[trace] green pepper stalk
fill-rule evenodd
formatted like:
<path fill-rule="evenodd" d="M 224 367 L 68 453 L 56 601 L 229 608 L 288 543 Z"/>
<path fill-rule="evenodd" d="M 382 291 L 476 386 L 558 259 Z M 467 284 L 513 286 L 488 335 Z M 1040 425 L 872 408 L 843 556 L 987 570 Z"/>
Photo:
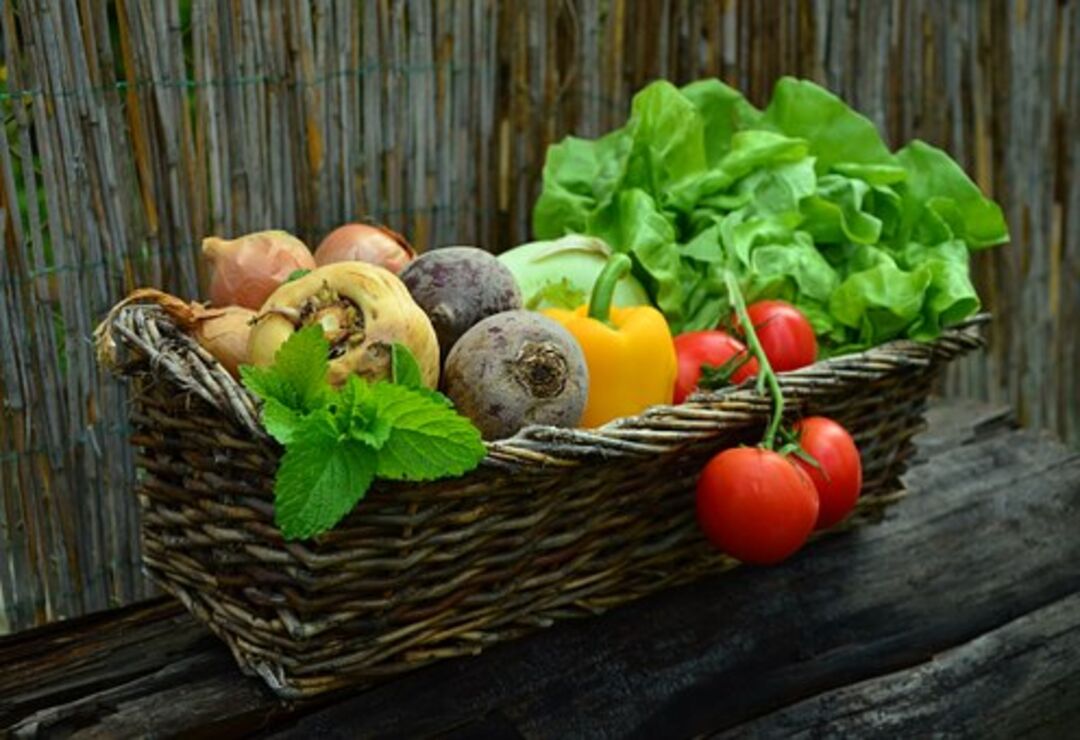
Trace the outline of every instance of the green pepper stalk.
<path fill-rule="evenodd" d="M 614 254 L 609 260 L 595 281 L 589 302 L 588 317 L 610 325 L 610 311 L 615 290 L 620 280 L 627 274 L 631 267 L 631 260 L 626 254 Z"/>
<path fill-rule="evenodd" d="M 773 409 L 769 424 L 762 442 L 762 447 L 769 450 L 774 449 L 775 438 L 781 424 L 784 410 L 784 399 L 778 380 L 758 339 L 752 322 L 747 312 L 745 301 L 735 275 L 729 270 L 725 270 L 724 275 L 725 283 L 739 320 L 743 327 L 748 346 L 758 361 L 759 365 L 758 381 L 757 385 L 759 393 L 763 392 L 766 383 L 773 400 Z"/>

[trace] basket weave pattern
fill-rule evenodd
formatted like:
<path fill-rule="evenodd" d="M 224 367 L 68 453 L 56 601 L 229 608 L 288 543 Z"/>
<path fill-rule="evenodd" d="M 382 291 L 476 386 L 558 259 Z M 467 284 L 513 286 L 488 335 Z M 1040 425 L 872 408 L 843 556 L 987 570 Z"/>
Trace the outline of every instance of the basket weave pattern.
<path fill-rule="evenodd" d="M 272 482 L 281 451 L 259 425 L 256 400 L 156 307 L 135 304 L 116 313 L 104 337 L 114 347 L 114 371 L 131 379 L 144 563 L 151 576 L 224 640 L 244 669 L 258 674 L 283 698 L 300 698 L 406 671 L 437 659 L 473 653 L 565 618 L 588 615 L 737 564 L 708 547 L 695 522 L 692 488 L 703 463 L 720 449 L 758 440 L 771 405 L 748 387 L 699 395 L 683 406 L 657 408 L 593 431 L 530 427 L 511 439 L 487 444 L 490 452 L 478 470 L 463 478 L 422 485 L 378 484 L 340 526 L 310 542 L 284 542 L 273 523 Z M 928 344 L 900 340 L 860 354 L 832 359 L 779 377 L 792 415 L 826 414 L 851 430 L 862 453 L 865 484 L 857 510 L 840 529 L 880 518 L 883 508 L 903 494 L 900 479 L 933 382 L 946 361 L 982 344 L 976 320 Z"/>

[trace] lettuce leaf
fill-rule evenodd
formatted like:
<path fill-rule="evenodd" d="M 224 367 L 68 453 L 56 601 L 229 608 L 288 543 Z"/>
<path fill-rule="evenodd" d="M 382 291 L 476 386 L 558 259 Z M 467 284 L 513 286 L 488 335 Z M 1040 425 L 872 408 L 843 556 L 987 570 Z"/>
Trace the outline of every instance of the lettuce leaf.
<path fill-rule="evenodd" d="M 593 141 L 570 137 L 550 147 L 543 173 L 543 187 L 532 216 L 536 238 L 549 239 L 577 232 L 598 236 L 634 259 L 634 271 L 676 332 L 714 326 L 731 311 L 723 279 L 724 270 L 734 270 L 749 299 L 778 297 L 798 305 L 813 323 L 826 354 L 867 347 L 898 336 L 929 339 L 980 309 L 969 271 L 969 252 L 1008 241 L 1008 231 L 1001 211 L 945 153 L 917 140 L 893 154 L 872 122 L 826 90 L 810 82 L 783 77 L 764 111 L 754 107 L 736 90 L 716 80 L 701 80 L 679 89 L 665 80 L 649 84 L 634 97 L 627 125 Z"/>
<path fill-rule="evenodd" d="M 953 236 L 965 243 L 969 249 L 979 249 L 1001 244 L 1008 240 L 1007 226 L 1000 206 L 983 195 L 958 164 L 942 151 L 916 139 L 898 152 L 897 157 L 909 175 L 901 192 L 903 207 L 903 235 L 905 242 L 912 237 L 929 244 L 936 244 Z"/>

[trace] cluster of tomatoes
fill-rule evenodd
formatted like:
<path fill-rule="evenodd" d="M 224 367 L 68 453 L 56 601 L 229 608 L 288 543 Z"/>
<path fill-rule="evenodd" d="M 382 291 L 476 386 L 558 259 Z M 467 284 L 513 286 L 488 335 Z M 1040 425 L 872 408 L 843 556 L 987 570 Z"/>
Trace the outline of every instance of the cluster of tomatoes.
<path fill-rule="evenodd" d="M 790 556 L 804 544 L 815 529 L 827 529 L 845 518 L 854 508 L 862 486 L 860 454 L 851 435 L 839 423 L 824 417 L 807 417 L 796 423 L 789 437 L 791 444 L 779 451 L 758 447 L 729 448 L 708 461 L 698 481 L 696 497 L 698 523 L 712 545 L 742 562 L 772 565 Z M 718 382 L 741 382 L 758 374 L 758 364 L 740 339 L 722 330 L 685 333 L 675 339 L 679 365 L 675 401 L 680 402 L 716 375 Z M 759 301 L 746 308 L 760 346 L 774 371 L 785 372 L 814 363 L 818 348 L 813 328 L 800 311 L 782 301 Z"/>

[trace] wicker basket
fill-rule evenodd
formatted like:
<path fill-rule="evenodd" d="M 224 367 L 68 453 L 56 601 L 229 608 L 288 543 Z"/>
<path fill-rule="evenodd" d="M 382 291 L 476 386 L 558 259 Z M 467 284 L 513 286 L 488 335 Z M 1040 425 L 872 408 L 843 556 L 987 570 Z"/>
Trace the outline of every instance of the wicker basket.
<path fill-rule="evenodd" d="M 442 658 L 470 654 L 569 617 L 588 615 L 737 564 L 709 548 L 696 527 L 692 491 L 700 467 L 718 450 L 759 438 L 770 404 L 748 387 L 700 395 L 680 407 L 659 407 L 593 431 L 532 427 L 507 440 L 492 443 L 480 469 L 463 478 L 422 485 L 378 484 L 344 522 L 315 541 L 285 543 L 273 524 L 272 483 L 281 450 L 260 427 L 255 399 L 155 306 L 131 305 L 117 312 L 98 340 L 116 373 L 131 379 L 144 562 L 149 574 L 229 645 L 241 667 L 260 676 L 282 698 L 299 698 L 400 673 Z M 878 519 L 883 508 L 903 494 L 900 479 L 932 385 L 944 362 L 980 345 L 980 317 L 927 344 L 902 340 L 779 376 L 793 415 L 822 413 L 841 421 L 854 434 L 863 456 L 865 486 L 857 511 L 841 527 Z"/>

